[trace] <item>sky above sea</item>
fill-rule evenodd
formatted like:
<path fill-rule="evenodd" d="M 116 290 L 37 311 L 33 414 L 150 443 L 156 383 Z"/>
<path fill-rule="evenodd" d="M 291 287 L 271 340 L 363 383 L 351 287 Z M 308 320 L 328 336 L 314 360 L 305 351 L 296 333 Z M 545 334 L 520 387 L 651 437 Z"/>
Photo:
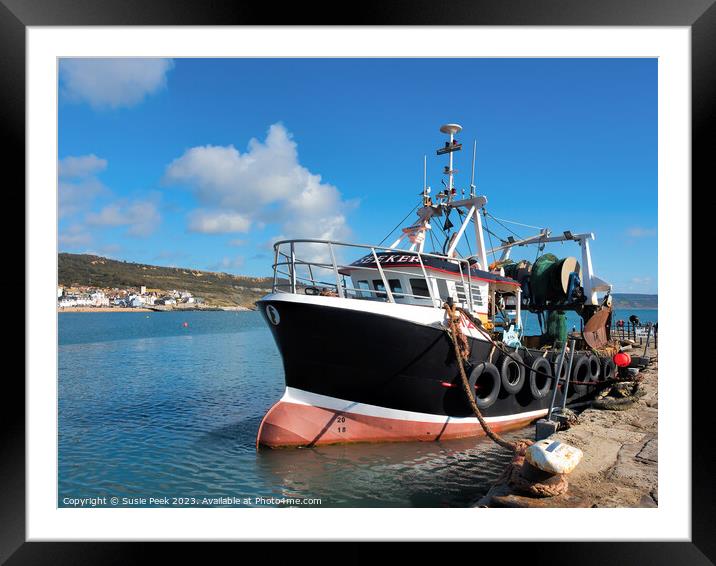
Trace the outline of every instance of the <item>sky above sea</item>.
<path fill-rule="evenodd" d="M 447 121 L 462 124 L 463 151 L 454 154 L 458 192 L 469 188 L 473 139 L 477 141 L 476 185 L 478 194 L 487 195 L 489 214 L 518 224 L 488 220 L 488 226 L 498 237 L 534 235 L 535 227 L 596 233 L 591 252 L 597 275 L 613 284 L 615 292 L 657 293 L 657 59 L 457 59 L 62 59 L 59 68 L 59 251 L 91 253 L 129 261 L 260 276 L 271 274 L 272 244 L 280 238 L 308 237 L 377 244 L 419 203 L 423 182 L 423 155 L 427 155 L 428 184 L 438 193 L 446 158 L 434 155 L 445 139 L 438 128 Z M 560 256 L 580 254 L 575 244 L 551 244 L 544 250 Z M 513 254 L 534 261 L 535 248 Z"/>

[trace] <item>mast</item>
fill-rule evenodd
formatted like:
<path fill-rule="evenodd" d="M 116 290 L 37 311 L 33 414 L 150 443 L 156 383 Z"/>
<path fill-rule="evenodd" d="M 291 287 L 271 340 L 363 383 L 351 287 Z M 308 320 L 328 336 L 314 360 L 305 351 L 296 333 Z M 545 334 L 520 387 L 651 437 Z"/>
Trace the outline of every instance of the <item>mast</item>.
<path fill-rule="evenodd" d="M 446 124 L 440 127 L 441 132 L 449 135 L 449 141 L 445 142 L 445 146 L 437 150 L 437 155 L 442 155 L 446 153 L 449 155 L 449 165 L 445 167 L 444 174 L 448 175 L 447 196 L 447 201 L 451 202 L 456 193 L 454 185 L 454 173 L 457 171 L 453 169 L 453 152 L 462 150 L 462 145 L 453 137 L 463 129 L 459 124 Z"/>
<path fill-rule="evenodd" d="M 469 195 L 473 199 L 475 196 L 475 191 L 476 187 L 475 182 L 475 174 L 476 152 L 476 138 L 474 141 L 473 147 L 472 168 L 471 179 Z"/>
<path fill-rule="evenodd" d="M 423 206 L 429 206 L 430 200 L 429 194 L 431 190 L 427 183 L 427 155 L 424 155 L 423 172 Z"/>
<path fill-rule="evenodd" d="M 487 200 L 484 196 L 476 197 L 475 192 L 475 181 L 476 139 L 473 146 L 472 172 L 469 195 L 467 199 L 454 200 L 457 192 L 454 185 L 454 174 L 458 171 L 453 168 L 453 152 L 462 150 L 462 145 L 455 138 L 455 134 L 462 132 L 462 127 L 458 124 L 450 123 L 439 127 L 442 133 L 449 135 L 449 139 L 443 148 L 437 149 L 437 155 L 449 154 L 449 164 L 445 168 L 444 172 L 448 177 L 447 189 L 441 192 L 437 197 L 444 196 L 444 202 L 440 203 L 450 208 L 463 208 L 467 213 L 462 224 L 447 251 L 447 255 L 451 256 L 456 250 L 460 240 L 465 234 L 466 229 L 470 221 L 474 221 L 475 231 L 475 237 L 477 248 L 476 252 L 480 266 L 484 270 L 488 270 L 487 258 L 482 230 L 482 224 L 479 210 L 486 204 Z"/>
<path fill-rule="evenodd" d="M 431 190 L 427 183 L 427 156 L 424 156 L 423 167 L 422 207 L 418 211 L 418 220 L 408 227 L 403 228 L 402 232 L 390 247 L 395 248 L 407 237 L 410 242 L 409 250 L 423 252 L 426 232 L 431 229 L 430 222 L 431 218 L 441 216 L 454 208 L 461 209 L 466 213 L 461 224 L 451 238 L 446 255 L 452 257 L 462 237 L 466 237 L 466 230 L 470 222 L 474 221 L 477 259 L 481 268 L 487 270 L 487 259 L 479 210 L 483 208 L 487 202 L 486 197 L 475 195 L 475 173 L 476 139 L 473 145 L 472 173 L 468 199 L 464 197 L 464 189 L 462 197 L 458 199 L 454 176 L 457 171 L 454 167 L 454 152 L 462 150 L 462 145 L 454 136 L 463 130 L 459 124 L 449 123 L 441 126 L 440 131 L 448 136 L 448 140 L 436 152 L 438 156 L 447 154 L 449 159 L 448 164 L 444 167 L 443 174 L 447 176 L 447 183 L 443 180 L 444 189 L 435 195 L 435 201 L 430 197 Z"/>

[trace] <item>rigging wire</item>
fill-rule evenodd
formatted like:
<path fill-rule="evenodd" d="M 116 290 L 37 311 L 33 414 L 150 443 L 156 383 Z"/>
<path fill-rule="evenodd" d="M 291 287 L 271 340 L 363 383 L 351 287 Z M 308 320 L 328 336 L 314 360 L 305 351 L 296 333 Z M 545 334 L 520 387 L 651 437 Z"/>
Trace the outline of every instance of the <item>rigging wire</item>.
<path fill-rule="evenodd" d="M 488 234 L 488 238 L 490 243 L 490 250 L 493 257 L 493 264 L 496 259 L 496 255 L 494 251 L 494 248 L 492 240 L 492 233 L 487 224 L 487 213 L 486 209 L 483 208 L 483 216 L 485 220 L 485 225 L 484 227 Z M 488 266 L 485 266 L 486 271 L 488 268 Z"/>
<path fill-rule="evenodd" d="M 394 228 L 384 237 L 378 245 L 379 248 L 393 233 L 394 233 L 396 229 L 400 227 L 405 221 L 420 205 L 416 205 Z"/>
<path fill-rule="evenodd" d="M 433 252 L 431 253 L 435 253 L 437 252 L 437 248 L 434 235 L 433 232 L 432 228 L 429 232 L 428 230 L 431 241 Z"/>
<path fill-rule="evenodd" d="M 486 215 L 488 215 L 504 228 L 515 236 L 520 239 L 522 239 L 522 237 L 518 234 L 505 225 L 498 219 L 492 215 L 483 208 L 483 211 L 484 209 Z"/>
<path fill-rule="evenodd" d="M 440 230 L 441 234 L 445 237 L 445 241 L 443 245 L 442 250 L 444 256 L 445 252 L 449 238 L 448 233 L 445 231 L 443 229 L 440 225 L 440 223 L 435 223 L 435 226 Z"/>
<path fill-rule="evenodd" d="M 501 237 L 497 234 L 490 230 L 489 229 L 486 225 L 487 225 L 487 221 L 485 218 L 485 224 L 484 228 L 487 233 L 488 231 L 488 235 L 494 236 L 497 239 L 502 243 L 506 243 L 506 240 Z"/>
<path fill-rule="evenodd" d="M 498 239 L 501 243 L 506 243 L 506 240 L 494 232 L 493 232 L 486 226 L 487 222 L 485 219 L 485 223 L 482 227 L 484 231 L 488 232 L 488 234 L 493 236 Z M 474 225 L 475 221 L 474 220 L 471 216 L 470 220 Z M 483 211 L 483 216 L 485 216 L 484 213 Z M 494 255 L 494 252 L 491 253 Z"/>
<path fill-rule="evenodd" d="M 493 216 L 494 217 L 496 221 L 500 221 L 512 224 L 521 226 L 535 229 L 540 230 L 543 228 L 539 227 L 525 224 L 513 221 L 502 219 L 497 218 Z"/>

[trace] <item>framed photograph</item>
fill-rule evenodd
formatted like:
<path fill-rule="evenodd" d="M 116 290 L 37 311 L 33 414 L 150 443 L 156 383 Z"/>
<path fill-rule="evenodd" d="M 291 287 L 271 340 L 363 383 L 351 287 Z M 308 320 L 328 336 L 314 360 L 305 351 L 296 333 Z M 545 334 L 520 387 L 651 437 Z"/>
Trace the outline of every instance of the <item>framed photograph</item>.
<path fill-rule="evenodd" d="M 8 380 L 2 466 L 1 557 L 10 564 L 135 559 L 129 541 L 377 541 L 520 542 L 550 562 L 639 563 L 709 563 L 714 559 L 713 462 L 704 443 L 708 396 L 691 378 L 691 191 L 706 166 L 706 135 L 713 121 L 716 10 L 710 0 L 687 3 L 522 5 L 486 2 L 414 5 L 407 14 L 392 5 L 360 10 L 359 21 L 316 24 L 317 7 L 290 7 L 280 16 L 256 5 L 247 16 L 238 7 L 100 2 L 90 11 L 77 2 L 2 2 L 3 102 L 9 168 L 26 191 L 26 381 Z"/>

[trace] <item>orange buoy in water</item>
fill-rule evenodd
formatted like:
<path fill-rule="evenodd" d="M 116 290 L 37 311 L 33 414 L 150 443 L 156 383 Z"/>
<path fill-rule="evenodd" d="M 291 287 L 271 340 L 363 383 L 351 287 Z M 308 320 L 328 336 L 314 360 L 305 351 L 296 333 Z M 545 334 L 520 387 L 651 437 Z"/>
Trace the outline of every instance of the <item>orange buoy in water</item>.
<path fill-rule="evenodd" d="M 185 321 L 185 323 L 184 321 L 182 325 L 185 329 L 186 328 L 190 325 L 187 324 L 189 323 Z"/>
<path fill-rule="evenodd" d="M 631 357 L 628 353 L 622 352 L 618 352 L 620 353 L 615 354 L 613 358 L 614 363 L 619 367 L 626 367 L 630 365 L 631 361 Z"/>

